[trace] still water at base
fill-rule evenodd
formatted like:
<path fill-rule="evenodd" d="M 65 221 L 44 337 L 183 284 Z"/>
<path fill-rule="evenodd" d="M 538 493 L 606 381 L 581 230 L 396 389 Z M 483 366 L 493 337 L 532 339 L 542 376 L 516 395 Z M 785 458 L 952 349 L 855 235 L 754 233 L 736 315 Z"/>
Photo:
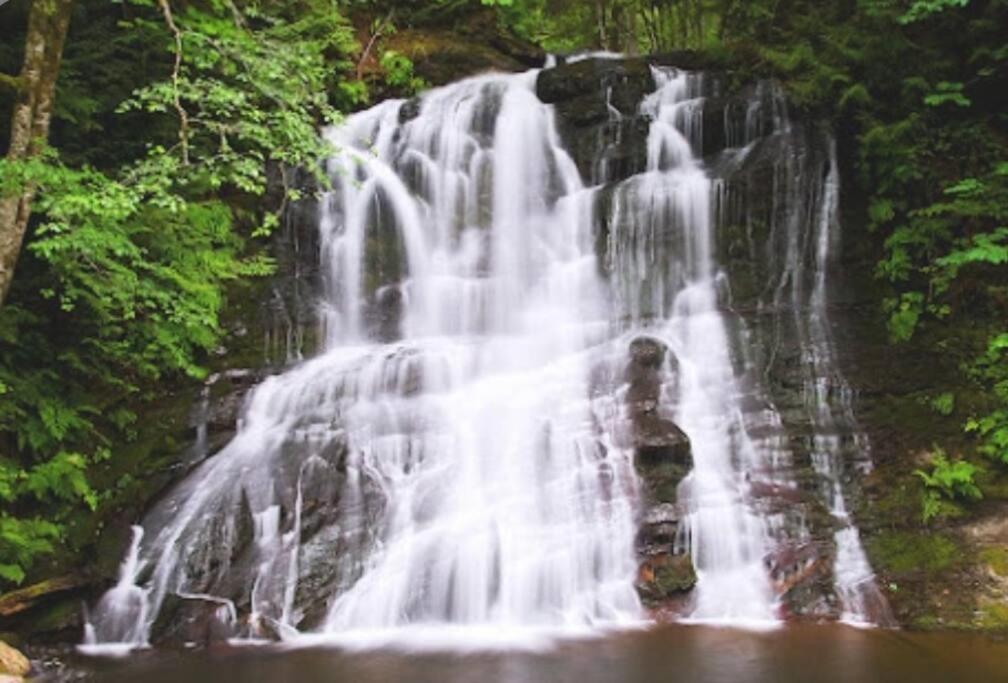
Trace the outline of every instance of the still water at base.
<path fill-rule="evenodd" d="M 475 681 L 486 683 L 576 682 L 585 683 L 680 681 L 700 682 L 799 681 L 912 681 L 919 683 L 946 681 L 1008 681 L 1008 642 L 961 634 L 918 634 L 874 629 L 862 630 L 848 627 L 796 625 L 765 633 L 703 627 L 670 627 L 611 635 L 605 638 L 561 643 L 547 649 L 519 651 L 449 652 L 353 651 L 319 648 L 293 650 L 241 647 L 193 653 L 135 652 L 128 660 L 87 662 L 96 680 L 111 681 L 214 683 L 277 681 L 356 683 L 407 681 L 414 683 L 449 683 Z"/>

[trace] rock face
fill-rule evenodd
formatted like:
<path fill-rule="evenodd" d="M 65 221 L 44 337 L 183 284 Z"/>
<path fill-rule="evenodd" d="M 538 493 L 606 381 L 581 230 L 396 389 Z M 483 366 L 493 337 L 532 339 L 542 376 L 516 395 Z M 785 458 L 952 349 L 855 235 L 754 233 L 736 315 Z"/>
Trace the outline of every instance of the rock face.
<path fill-rule="evenodd" d="M 184 597 L 173 594 L 168 596 L 153 631 L 157 635 L 152 644 L 159 646 L 209 645 L 224 642 L 229 638 L 238 635 L 232 606 L 225 602 L 198 597 Z"/>
<path fill-rule="evenodd" d="M 543 71 L 537 82 L 537 94 L 542 101 L 556 105 L 560 132 L 566 148 L 577 165 L 585 182 L 592 185 L 620 181 L 643 171 L 646 167 L 649 121 L 639 113 L 639 104 L 647 94 L 654 90 L 655 85 L 648 61 L 644 59 L 586 59 Z"/>

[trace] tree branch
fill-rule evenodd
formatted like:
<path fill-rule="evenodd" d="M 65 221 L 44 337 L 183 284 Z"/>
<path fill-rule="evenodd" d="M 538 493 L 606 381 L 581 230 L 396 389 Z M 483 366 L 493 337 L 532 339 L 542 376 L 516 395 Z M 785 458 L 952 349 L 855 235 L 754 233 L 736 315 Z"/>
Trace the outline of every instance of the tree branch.
<path fill-rule="evenodd" d="M 176 46 L 175 55 L 175 61 L 172 76 L 173 95 L 174 105 L 180 121 L 179 139 L 181 144 L 182 160 L 184 165 L 189 165 L 189 121 L 188 114 L 181 102 L 179 86 L 180 75 L 183 53 L 182 34 L 174 20 L 168 0 L 157 0 L 162 10 L 166 24 L 174 37 Z"/>
<path fill-rule="evenodd" d="M 0 90 L 12 91 L 18 93 L 22 91 L 24 87 L 22 79 L 18 76 L 12 76 L 4 73 L 0 73 Z"/>
<path fill-rule="evenodd" d="M 361 55 L 356 68 L 356 76 L 357 80 L 362 80 L 363 76 L 364 65 L 370 54 L 375 44 L 383 35 L 387 26 L 391 24 L 395 10 L 393 8 L 388 15 L 374 26 L 372 35 Z"/>

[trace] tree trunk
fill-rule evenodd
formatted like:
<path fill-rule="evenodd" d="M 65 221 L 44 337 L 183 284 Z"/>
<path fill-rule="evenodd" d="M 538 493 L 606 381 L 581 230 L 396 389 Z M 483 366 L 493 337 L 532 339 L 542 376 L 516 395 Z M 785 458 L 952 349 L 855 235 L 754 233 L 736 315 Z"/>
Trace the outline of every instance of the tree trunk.
<path fill-rule="evenodd" d="M 596 0 L 595 5 L 595 16 L 597 25 L 598 37 L 598 48 L 603 50 L 607 49 L 607 33 L 606 8 L 604 0 Z"/>
<path fill-rule="evenodd" d="M 28 159 L 39 153 L 48 136 L 54 100 L 56 82 L 74 0 L 34 0 L 30 12 L 25 43 L 25 56 L 19 80 L 19 95 L 12 114 L 10 144 L 6 157 L 8 161 L 16 162 Z M 35 188 L 28 184 L 13 195 L 0 197 L 0 307 L 4 302 L 9 290 L 29 219 Z"/>

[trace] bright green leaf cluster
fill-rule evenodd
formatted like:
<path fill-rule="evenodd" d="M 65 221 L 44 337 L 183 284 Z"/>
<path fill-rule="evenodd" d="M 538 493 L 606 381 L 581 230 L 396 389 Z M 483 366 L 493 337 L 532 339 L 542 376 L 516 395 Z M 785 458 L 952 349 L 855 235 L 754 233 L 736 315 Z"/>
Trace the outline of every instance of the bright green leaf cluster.
<path fill-rule="evenodd" d="M 962 460 L 950 462 L 943 450 L 936 448 L 932 461 L 932 470 L 928 472 L 921 470 L 915 470 L 914 474 L 921 479 L 925 487 L 922 503 L 922 516 L 925 523 L 942 513 L 943 501 L 968 500 L 978 500 L 982 498 L 982 493 L 973 480 L 978 470 L 973 464 Z"/>

